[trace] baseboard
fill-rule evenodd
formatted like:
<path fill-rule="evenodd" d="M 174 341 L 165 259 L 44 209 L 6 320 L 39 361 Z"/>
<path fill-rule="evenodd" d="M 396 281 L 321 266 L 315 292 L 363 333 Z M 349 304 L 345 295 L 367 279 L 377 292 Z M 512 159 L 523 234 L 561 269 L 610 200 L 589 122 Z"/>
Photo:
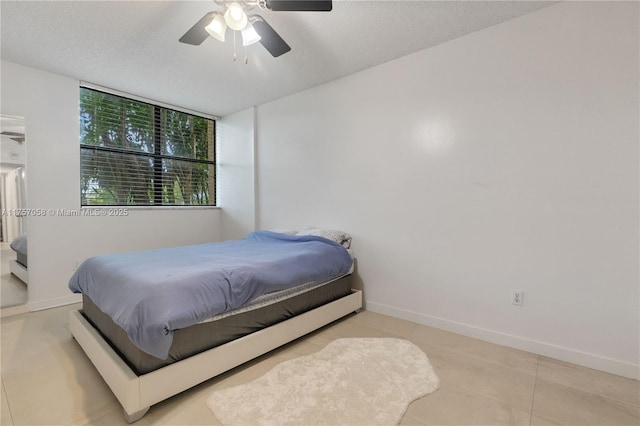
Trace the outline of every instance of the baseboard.
<path fill-rule="evenodd" d="M 82 302 L 82 296 L 79 294 L 72 294 L 67 296 L 33 302 L 31 301 L 28 302 L 28 307 L 30 311 L 37 311 L 68 305 Z"/>
<path fill-rule="evenodd" d="M 368 300 L 365 308 L 370 311 L 395 317 L 485 341 L 545 356 L 559 360 L 637 380 L 640 380 L 640 366 L 601 356 L 551 344 L 474 326 L 386 305 Z"/>
<path fill-rule="evenodd" d="M 8 307 L 0 308 L 0 318 L 3 318 L 11 316 L 18 315 L 29 312 L 29 310 L 26 304 L 22 304 L 24 305 L 19 305 Z"/>

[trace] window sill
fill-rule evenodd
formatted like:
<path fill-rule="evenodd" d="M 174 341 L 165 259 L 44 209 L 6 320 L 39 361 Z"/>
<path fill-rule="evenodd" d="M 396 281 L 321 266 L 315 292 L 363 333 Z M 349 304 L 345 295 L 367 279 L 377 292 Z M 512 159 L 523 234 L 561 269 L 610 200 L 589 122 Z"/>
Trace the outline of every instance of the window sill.
<path fill-rule="evenodd" d="M 222 208 L 219 206 L 81 206 L 81 210 L 118 210 L 141 211 L 166 210 L 218 210 Z"/>

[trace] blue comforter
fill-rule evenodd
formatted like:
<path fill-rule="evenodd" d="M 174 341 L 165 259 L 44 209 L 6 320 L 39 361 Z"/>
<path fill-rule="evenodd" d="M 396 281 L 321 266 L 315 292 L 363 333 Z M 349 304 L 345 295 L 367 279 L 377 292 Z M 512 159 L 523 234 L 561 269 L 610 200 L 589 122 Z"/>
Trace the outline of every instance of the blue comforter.
<path fill-rule="evenodd" d="M 105 313 L 126 331 L 131 341 L 144 351 L 160 359 L 166 359 L 172 342 L 173 330 L 184 328 L 216 315 L 241 306 L 263 294 L 311 282 L 319 282 L 345 275 L 351 268 L 352 258 L 343 246 L 324 238 L 315 236 L 293 236 L 265 231 L 258 231 L 250 234 L 244 239 L 182 247 L 96 256 L 85 260 L 70 279 L 69 288 L 75 293 L 84 293 Z"/>

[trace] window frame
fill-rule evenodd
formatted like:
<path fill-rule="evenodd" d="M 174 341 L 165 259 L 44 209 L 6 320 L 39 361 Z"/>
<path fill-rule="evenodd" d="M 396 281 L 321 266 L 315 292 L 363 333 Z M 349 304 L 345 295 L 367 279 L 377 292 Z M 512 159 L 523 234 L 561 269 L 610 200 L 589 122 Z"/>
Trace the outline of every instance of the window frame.
<path fill-rule="evenodd" d="M 163 194 L 164 184 L 153 186 L 153 200 L 148 204 L 93 204 L 83 203 L 83 189 L 80 187 L 80 202 L 81 208 L 121 207 L 141 209 L 194 208 L 217 208 L 217 166 L 216 162 L 217 152 L 217 123 L 218 117 L 183 109 L 158 102 L 89 84 L 81 84 L 79 88 L 79 99 L 82 89 L 98 92 L 151 106 L 154 115 L 153 124 L 153 152 L 136 151 L 130 149 L 87 144 L 81 143 L 83 138 L 79 137 L 80 156 L 80 181 L 82 182 L 83 175 L 82 158 L 82 151 L 91 151 L 150 158 L 152 162 L 153 176 L 153 181 L 163 182 L 165 174 L 163 170 L 163 160 L 171 160 L 205 165 L 212 168 L 213 178 L 209 178 L 210 184 L 208 190 L 209 204 L 166 204 L 163 200 Z M 163 132 L 160 117 L 162 110 L 167 110 L 209 120 L 212 124 L 212 149 L 213 159 L 204 160 L 162 153 L 162 140 Z"/>

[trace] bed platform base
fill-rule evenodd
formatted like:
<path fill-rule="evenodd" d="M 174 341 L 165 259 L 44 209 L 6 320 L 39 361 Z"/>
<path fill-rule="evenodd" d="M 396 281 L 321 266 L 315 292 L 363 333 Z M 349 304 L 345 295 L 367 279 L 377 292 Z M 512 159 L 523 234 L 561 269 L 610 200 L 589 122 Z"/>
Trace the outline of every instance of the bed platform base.
<path fill-rule="evenodd" d="M 22 264 L 16 260 L 9 260 L 9 266 L 10 272 L 26 284 L 28 285 L 28 271 L 26 267 Z"/>
<path fill-rule="evenodd" d="M 123 407 L 125 418 L 129 423 L 135 422 L 144 416 L 151 405 L 155 404 L 266 353 L 362 308 L 362 294 L 360 290 L 353 290 L 351 294 L 299 315 L 238 339 L 140 376 L 136 375 L 79 311 L 70 311 L 69 324 L 71 333 L 85 352 Z"/>

